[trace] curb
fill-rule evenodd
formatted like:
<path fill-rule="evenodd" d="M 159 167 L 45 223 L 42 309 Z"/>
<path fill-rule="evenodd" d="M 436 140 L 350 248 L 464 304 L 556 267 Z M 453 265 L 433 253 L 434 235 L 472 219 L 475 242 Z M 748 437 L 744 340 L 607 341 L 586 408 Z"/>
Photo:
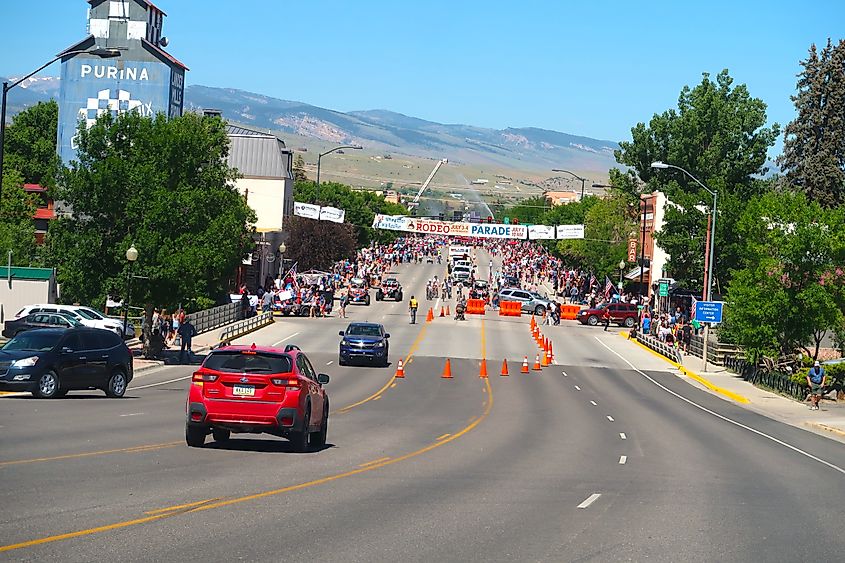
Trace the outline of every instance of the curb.
<path fill-rule="evenodd" d="M 751 403 L 750 399 L 728 390 L 717 386 L 703 377 L 689 370 L 675 361 L 671 360 L 638 342 L 630 339 L 630 336 L 624 333 L 619 333 L 622 337 L 646 351 L 659 358 L 665 361 L 677 369 L 686 376 L 694 380 L 714 392 L 725 396 L 738 403 L 747 404 Z"/>
<path fill-rule="evenodd" d="M 184 365 L 189 365 L 187 364 L 167 364 L 162 360 L 150 360 L 156 362 L 151 364 L 137 368 L 138 369 L 133 369 L 133 379 L 140 373 L 146 372 L 157 368 L 173 366 Z M 193 350 L 194 354 L 206 352 L 211 349 L 214 345 L 208 345 L 206 346 L 199 347 Z"/>
<path fill-rule="evenodd" d="M 845 437 L 845 431 L 839 429 L 822 423 L 814 422 L 805 422 L 804 425 L 808 427 L 813 428 L 834 434 L 841 437 Z"/>

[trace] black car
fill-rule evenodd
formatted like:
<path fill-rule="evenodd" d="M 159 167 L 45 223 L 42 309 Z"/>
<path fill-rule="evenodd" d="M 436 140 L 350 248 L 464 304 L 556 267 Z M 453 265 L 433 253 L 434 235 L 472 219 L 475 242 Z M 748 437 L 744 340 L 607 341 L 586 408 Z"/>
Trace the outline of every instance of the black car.
<path fill-rule="evenodd" d="M 32 313 L 23 317 L 6 321 L 1 335 L 7 338 L 12 338 L 21 332 L 28 330 L 40 328 L 71 328 L 84 326 L 71 315 L 58 312 L 56 313 Z"/>
<path fill-rule="evenodd" d="M 28 391 L 38 398 L 52 398 L 62 396 L 71 390 L 101 389 L 110 397 L 122 397 L 134 375 L 131 352 L 117 334 L 108 330 L 85 327 L 66 329 L 34 329 L 19 333 L 0 349 L 0 390 L 15 391 Z"/>
<path fill-rule="evenodd" d="M 383 325 L 375 323 L 359 322 L 354 322 L 349 324 L 346 330 L 338 332 L 342 338 L 339 348 L 339 365 L 345 365 L 354 360 L 366 360 L 385 367 L 388 365 L 389 345 L 388 340 L 390 336 L 384 329 Z"/>

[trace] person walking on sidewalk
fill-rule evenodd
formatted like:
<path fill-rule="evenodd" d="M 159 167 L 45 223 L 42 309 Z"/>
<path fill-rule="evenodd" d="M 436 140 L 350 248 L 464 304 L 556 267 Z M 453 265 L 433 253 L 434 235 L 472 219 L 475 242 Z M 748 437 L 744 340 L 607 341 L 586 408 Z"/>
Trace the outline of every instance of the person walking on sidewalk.
<path fill-rule="evenodd" d="M 179 363 L 184 363 L 185 354 L 187 350 L 188 363 L 193 363 L 192 338 L 197 335 L 197 331 L 191 322 L 189 317 L 186 317 L 180 324 L 178 332 L 181 344 L 180 348 Z"/>
<path fill-rule="evenodd" d="M 416 300 L 414 295 L 412 295 L 409 302 L 410 324 L 415 324 L 416 320 L 416 316 L 418 307 L 418 301 Z"/>
<path fill-rule="evenodd" d="M 807 377 L 807 381 L 810 388 L 810 395 L 811 403 L 810 410 L 819 410 L 819 403 L 823 394 L 826 377 L 824 370 L 820 365 L 819 361 L 815 361 L 814 365 L 808 372 Z"/>

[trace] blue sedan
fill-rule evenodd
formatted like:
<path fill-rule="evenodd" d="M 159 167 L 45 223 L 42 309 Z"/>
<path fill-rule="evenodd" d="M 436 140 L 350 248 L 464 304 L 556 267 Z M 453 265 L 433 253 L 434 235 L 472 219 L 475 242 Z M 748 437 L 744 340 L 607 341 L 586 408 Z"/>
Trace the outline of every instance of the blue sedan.
<path fill-rule="evenodd" d="M 339 349 L 339 365 L 346 365 L 356 360 L 364 360 L 383 367 L 388 366 L 389 345 L 388 340 L 390 336 L 384 329 L 383 325 L 375 323 L 355 322 L 349 325 L 345 331 L 340 331 L 339 334 L 342 338 Z"/>

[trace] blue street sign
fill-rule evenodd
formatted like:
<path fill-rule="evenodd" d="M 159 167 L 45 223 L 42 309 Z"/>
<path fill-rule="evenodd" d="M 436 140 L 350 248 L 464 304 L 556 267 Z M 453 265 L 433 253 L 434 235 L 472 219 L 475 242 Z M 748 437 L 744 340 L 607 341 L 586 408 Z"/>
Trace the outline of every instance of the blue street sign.
<path fill-rule="evenodd" d="M 721 323 L 722 321 L 724 302 L 718 301 L 698 301 L 696 304 L 695 319 L 700 322 L 715 323 Z"/>

